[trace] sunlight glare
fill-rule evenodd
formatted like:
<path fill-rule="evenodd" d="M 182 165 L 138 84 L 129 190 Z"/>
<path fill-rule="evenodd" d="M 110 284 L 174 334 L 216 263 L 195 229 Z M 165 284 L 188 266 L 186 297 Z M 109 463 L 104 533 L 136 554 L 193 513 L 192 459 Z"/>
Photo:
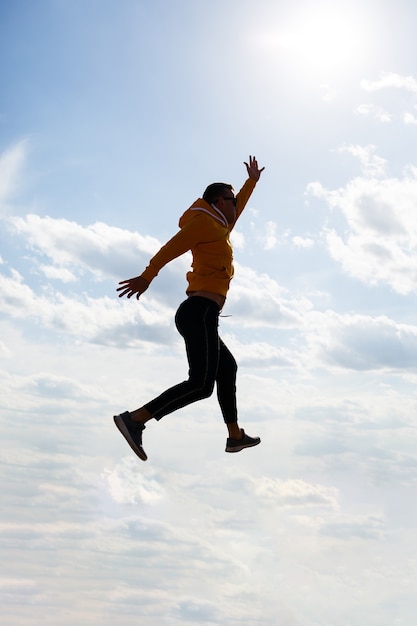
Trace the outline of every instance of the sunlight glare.
<path fill-rule="evenodd" d="M 320 11 L 303 11 L 291 16 L 280 25 L 274 33 L 265 34 L 264 42 L 269 49 L 274 48 L 290 62 L 294 61 L 309 71 L 324 72 L 348 68 L 358 63 L 366 41 L 363 14 L 360 20 L 352 14 L 341 13 L 327 9 Z"/>

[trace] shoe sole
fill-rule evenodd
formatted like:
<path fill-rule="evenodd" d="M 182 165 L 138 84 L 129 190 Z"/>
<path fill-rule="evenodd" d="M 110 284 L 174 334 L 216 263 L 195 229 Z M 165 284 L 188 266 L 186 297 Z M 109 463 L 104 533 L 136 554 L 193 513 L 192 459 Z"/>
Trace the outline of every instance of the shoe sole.
<path fill-rule="evenodd" d="M 232 453 L 238 452 L 243 450 L 244 449 L 249 447 L 253 447 L 260 444 L 261 440 L 259 438 L 259 440 L 253 443 L 248 443 L 240 446 L 230 447 L 226 447 L 225 452 Z"/>
<path fill-rule="evenodd" d="M 116 426 L 134 452 L 142 461 L 146 461 L 148 457 L 142 447 L 138 447 L 132 439 L 123 419 L 119 415 L 114 417 L 114 421 Z"/>

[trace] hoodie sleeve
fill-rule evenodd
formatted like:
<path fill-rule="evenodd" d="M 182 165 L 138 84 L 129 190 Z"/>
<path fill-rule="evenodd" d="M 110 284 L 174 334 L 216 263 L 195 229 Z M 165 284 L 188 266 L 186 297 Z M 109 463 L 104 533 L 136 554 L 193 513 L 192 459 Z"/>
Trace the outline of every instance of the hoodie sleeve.
<path fill-rule="evenodd" d="M 236 196 L 237 200 L 237 207 L 236 218 L 233 227 L 237 220 L 240 216 L 248 201 L 256 185 L 256 181 L 250 178 L 248 178 Z"/>
<path fill-rule="evenodd" d="M 197 215 L 185 223 L 181 230 L 168 241 L 156 254 L 150 261 L 146 269 L 141 275 L 144 278 L 150 283 L 157 275 L 161 269 L 171 261 L 180 256 L 202 242 L 207 239 L 207 222 L 209 218 L 206 219 L 204 215 Z"/>

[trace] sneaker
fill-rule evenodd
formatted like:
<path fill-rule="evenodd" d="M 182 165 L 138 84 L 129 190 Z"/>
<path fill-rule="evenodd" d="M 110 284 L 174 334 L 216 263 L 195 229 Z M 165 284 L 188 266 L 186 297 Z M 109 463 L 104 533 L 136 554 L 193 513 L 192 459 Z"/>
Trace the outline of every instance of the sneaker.
<path fill-rule="evenodd" d="M 114 416 L 114 421 L 117 427 L 135 453 L 141 460 L 145 461 L 147 460 L 147 456 L 142 446 L 142 433 L 145 428 L 145 425 L 133 421 L 130 417 L 130 412 L 125 412 L 121 414 Z"/>
<path fill-rule="evenodd" d="M 252 447 L 258 445 L 261 441 L 259 437 L 253 438 L 245 434 L 244 430 L 241 428 L 242 437 L 241 439 L 227 438 L 226 447 L 225 451 L 231 453 L 240 451 L 248 447 Z"/>

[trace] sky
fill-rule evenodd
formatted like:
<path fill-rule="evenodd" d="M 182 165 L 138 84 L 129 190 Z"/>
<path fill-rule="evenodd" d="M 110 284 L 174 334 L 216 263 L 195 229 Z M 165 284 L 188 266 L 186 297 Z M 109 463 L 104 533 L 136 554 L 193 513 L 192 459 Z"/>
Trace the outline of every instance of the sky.
<path fill-rule="evenodd" d="M 0 461 L 0 618 L 3 626 L 185 626 L 414 626 L 417 612 L 417 296 L 417 58 L 415 2 L 403 0 L 256 0 L 1 0 L 0 7 L 0 422 L 2 445 Z M 237 191 L 245 180 L 248 155 L 255 155 L 265 169 L 233 234 L 235 274 L 220 324 L 221 336 L 237 358 L 239 422 L 262 445 L 233 455 L 224 454 L 226 431 L 214 396 L 148 425 L 143 439 L 148 461 L 138 461 L 114 426 L 112 415 L 138 407 L 188 375 L 184 348 L 174 326 L 174 313 L 185 297 L 189 253 L 164 268 L 140 301 L 117 298 L 117 282 L 141 273 L 159 247 L 177 232 L 179 217 L 212 181 L 231 182 Z"/>

